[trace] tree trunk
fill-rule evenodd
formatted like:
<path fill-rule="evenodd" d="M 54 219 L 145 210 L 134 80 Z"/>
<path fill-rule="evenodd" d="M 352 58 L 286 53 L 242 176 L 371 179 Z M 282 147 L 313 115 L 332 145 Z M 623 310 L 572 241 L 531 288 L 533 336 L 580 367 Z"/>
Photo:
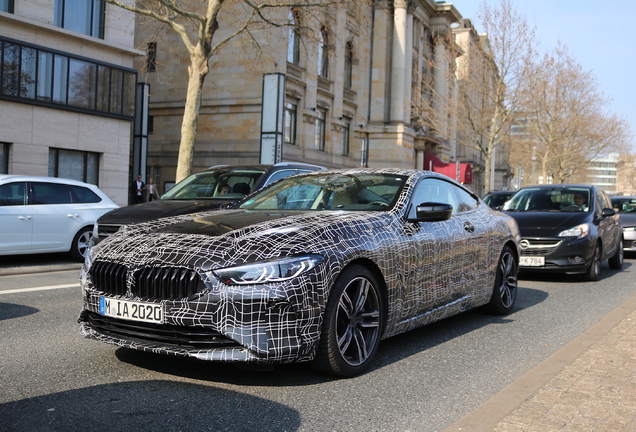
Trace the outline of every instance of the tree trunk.
<path fill-rule="evenodd" d="M 175 182 L 179 182 L 191 174 L 197 128 L 202 95 L 202 89 L 205 78 L 208 72 L 207 60 L 193 55 L 188 71 L 189 76 L 185 106 L 181 130 L 181 136 Z"/>

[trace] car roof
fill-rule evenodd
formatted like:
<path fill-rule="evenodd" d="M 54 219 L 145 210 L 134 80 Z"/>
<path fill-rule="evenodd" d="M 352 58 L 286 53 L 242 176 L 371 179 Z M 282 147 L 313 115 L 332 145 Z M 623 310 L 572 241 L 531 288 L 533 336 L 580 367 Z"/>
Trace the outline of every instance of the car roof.
<path fill-rule="evenodd" d="M 32 176 L 24 175 L 4 174 L 0 174 L 0 183 L 6 183 L 15 181 L 36 182 L 44 182 L 55 183 L 88 187 L 98 187 L 95 185 L 76 180 L 72 179 L 54 177 Z"/>
<path fill-rule="evenodd" d="M 298 168 L 306 168 L 318 170 L 326 170 L 326 168 L 318 165 L 296 162 L 281 162 L 273 165 L 265 164 L 241 165 L 219 165 L 211 166 L 203 171 L 210 171 L 223 169 L 232 170 L 242 170 L 246 169 L 251 170 L 259 170 L 266 171 L 270 169 L 279 167 Z"/>
<path fill-rule="evenodd" d="M 550 184 L 546 185 L 535 185 L 525 186 L 519 190 L 526 189 L 531 189 L 529 188 L 536 189 L 534 188 L 543 189 L 559 189 L 578 188 L 597 189 L 597 187 L 593 185 L 577 184 Z"/>

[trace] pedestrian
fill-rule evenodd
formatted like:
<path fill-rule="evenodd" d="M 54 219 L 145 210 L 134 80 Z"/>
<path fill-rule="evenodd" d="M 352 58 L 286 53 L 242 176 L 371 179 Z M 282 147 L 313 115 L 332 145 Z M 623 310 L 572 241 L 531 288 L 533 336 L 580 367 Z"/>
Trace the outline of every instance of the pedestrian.
<path fill-rule="evenodd" d="M 144 195 L 146 188 L 145 184 L 142 180 L 142 176 L 139 174 L 136 180 L 132 182 L 131 187 L 132 196 L 133 204 L 138 204 L 144 202 Z"/>
<path fill-rule="evenodd" d="M 159 198 L 157 188 L 154 184 L 154 180 L 151 176 L 148 180 L 147 185 L 148 197 L 148 201 L 150 202 L 154 200 Z"/>

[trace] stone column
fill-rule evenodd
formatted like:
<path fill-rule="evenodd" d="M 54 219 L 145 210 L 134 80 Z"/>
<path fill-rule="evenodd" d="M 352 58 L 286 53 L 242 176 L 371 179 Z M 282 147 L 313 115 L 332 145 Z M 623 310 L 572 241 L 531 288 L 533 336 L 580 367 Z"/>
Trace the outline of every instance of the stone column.
<path fill-rule="evenodd" d="M 394 3 L 394 22 L 392 51 L 391 82 L 390 121 L 394 123 L 403 123 L 405 120 L 405 88 L 407 40 L 407 0 L 396 0 Z"/>
<path fill-rule="evenodd" d="M 411 119 L 411 109 L 412 87 L 412 81 L 413 69 L 412 65 L 413 59 L 413 22 L 414 22 L 412 13 L 408 13 L 406 25 L 406 42 L 405 65 L 405 85 L 404 92 L 405 96 L 404 107 L 404 122 L 410 125 Z"/>

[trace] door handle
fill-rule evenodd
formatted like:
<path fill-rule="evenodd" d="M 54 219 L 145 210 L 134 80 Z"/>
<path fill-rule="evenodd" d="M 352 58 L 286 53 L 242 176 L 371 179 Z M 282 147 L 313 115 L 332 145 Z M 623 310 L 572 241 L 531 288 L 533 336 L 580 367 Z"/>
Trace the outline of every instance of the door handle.
<path fill-rule="evenodd" d="M 75 218 L 75 219 L 79 217 L 79 214 L 67 214 L 67 217 L 70 218 Z"/>
<path fill-rule="evenodd" d="M 474 232 L 475 229 L 471 222 L 464 222 L 464 228 L 467 232 L 471 233 Z"/>
<path fill-rule="evenodd" d="M 32 219 L 32 216 L 18 216 L 18 219 L 21 220 L 27 220 L 27 221 Z"/>

